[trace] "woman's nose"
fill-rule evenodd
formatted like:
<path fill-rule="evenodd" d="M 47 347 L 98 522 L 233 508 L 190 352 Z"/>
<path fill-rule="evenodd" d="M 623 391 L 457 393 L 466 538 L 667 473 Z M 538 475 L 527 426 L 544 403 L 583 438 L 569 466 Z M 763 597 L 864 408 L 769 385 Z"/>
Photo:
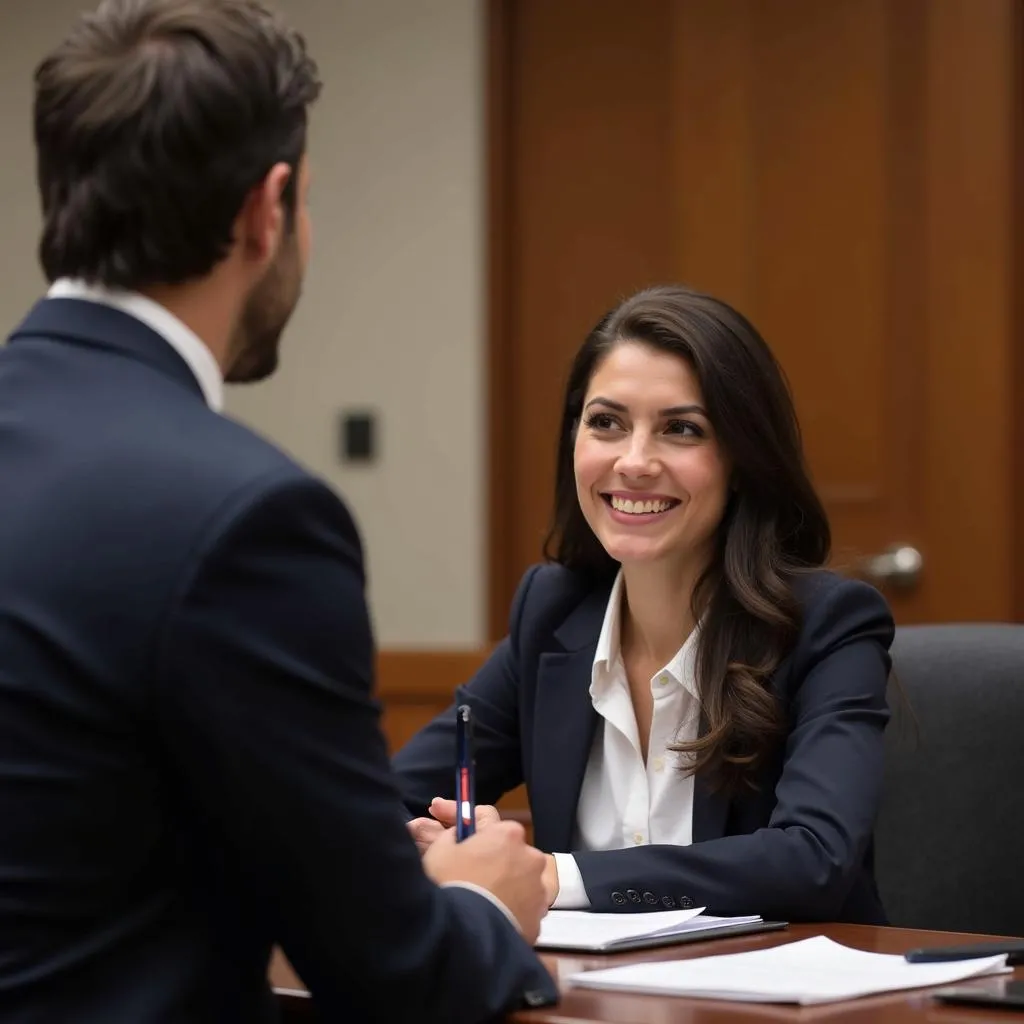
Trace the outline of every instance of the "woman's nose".
<path fill-rule="evenodd" d="M 626 477 L 640 477 L 653 475 L 655 471 L 655 461 L 652 455 L 649 437 L 645 434 L 635 433 L 629 436 L 627 445 L 616 461 L 615 470 Z"/>

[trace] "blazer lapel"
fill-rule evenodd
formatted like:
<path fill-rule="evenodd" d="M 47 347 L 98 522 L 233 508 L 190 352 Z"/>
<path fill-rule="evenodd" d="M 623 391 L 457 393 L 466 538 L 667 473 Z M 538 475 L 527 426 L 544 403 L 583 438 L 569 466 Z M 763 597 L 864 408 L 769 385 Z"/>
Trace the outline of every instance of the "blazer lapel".
<path fill-rule="evenodd" d="M 535 843 L 543 850 L 561 852 L 570 850 L 574 836 L 578 799 L 600 715 L 594 710 L 589 692 L 595 653 L 611 587 L 592 591 L 553 634 L 564 650 L 542 653 L 538 667 L 531 777 L 531 803 Z M 725 833 L 730 803 L 725 795 L 714 791 L 699 774 L 694 781 L 692 842 L 721 838 Z M 706 722 L 701 719 L 700 732 L 706 732 Z"/>
<path fill-rule="evenodd" d="M 564 650 L 541 654 L 538 669 L 534 730 L 531 801 L 535 841 L 538 847 L 547 851 L 564 852 L 571 848 L 576 819 L 576 807 L 599 716 L 593 707 L 589 692 L 595 654 L 609 592 L 602 588 L 586 596 L 554 634 Z"/>

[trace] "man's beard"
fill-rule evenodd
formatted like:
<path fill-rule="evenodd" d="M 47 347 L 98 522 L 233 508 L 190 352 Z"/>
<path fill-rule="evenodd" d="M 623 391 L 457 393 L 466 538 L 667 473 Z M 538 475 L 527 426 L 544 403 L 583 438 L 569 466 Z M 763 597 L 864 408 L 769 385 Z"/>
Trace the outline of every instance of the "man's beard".
<path fill-rule="evenodd" d="M 261 281 L 249 296 L 242 311 L 231 346 L 234 356 L 225 378 L 228 383 L 251 383 L 261 381 L 272 375 L 278 366 L 280 338 L 298 302 L 301 291 L 302 275 L 296 239 L 294 233 L 286 241 Z"/>

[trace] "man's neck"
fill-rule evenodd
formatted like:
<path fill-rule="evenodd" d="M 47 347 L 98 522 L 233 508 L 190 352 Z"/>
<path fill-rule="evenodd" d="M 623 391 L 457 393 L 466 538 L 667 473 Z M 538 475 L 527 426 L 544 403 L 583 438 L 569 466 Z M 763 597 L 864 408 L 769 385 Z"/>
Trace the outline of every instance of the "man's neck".
<path fill-rule="evenodd" d="M 184 323 L 208 348 L 220 368 L 222 375 L 226 375 L 230 359 L 230 349 L 240 304 L 233 299 L 230 293 L 211 278 L 206 278 L 199 281 L 178 285 L 159 285 L 140 289 L 140 293 L 162 306 Z"/>

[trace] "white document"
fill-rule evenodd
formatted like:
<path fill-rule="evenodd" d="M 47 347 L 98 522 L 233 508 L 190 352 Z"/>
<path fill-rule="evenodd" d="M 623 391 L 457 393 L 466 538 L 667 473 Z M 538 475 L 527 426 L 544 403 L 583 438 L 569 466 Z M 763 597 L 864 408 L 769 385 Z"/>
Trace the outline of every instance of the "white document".
<path fill-rule="evenodd" d="M 618 948 L 625 948 L 645 941 L 686 933 L 720 930 L 735 925 L 761 922 L 760 916 L 725 918 L 702 915 L 703 908 L 645 913 L 597 913 L 586 911 L 550 911 L 542 921 L 540 935 L 536 943 L 539 948 L 593 951 L 608 951 Z"/>
<path fill-rule="evenodd" d="M 850 948 L 820 936 L 763 950 L 683 960 L 635 964 L 574 974 L 567 979 L 570 984 L 581 987 L 752 1002 L 815 1004 L 849 999 L 892 991 L 940 985 L 1007 971 L 1005 954 L 982 959 L 926 964 L 907 963 L 901 955 L 877 954 Z"/>

